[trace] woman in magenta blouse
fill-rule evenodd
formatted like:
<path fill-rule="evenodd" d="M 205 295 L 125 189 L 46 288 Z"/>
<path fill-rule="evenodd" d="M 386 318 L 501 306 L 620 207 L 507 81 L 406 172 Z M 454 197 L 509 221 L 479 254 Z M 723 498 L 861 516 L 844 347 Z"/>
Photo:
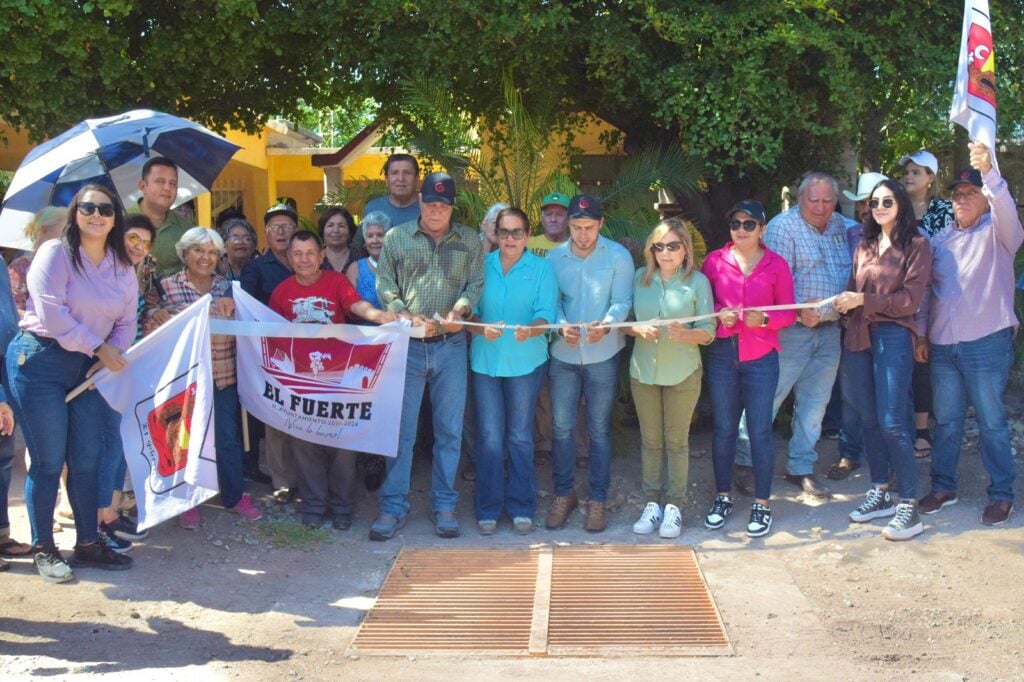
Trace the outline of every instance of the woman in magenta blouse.
<path fill-rule="evenodd" d="M 732 241 L 707 256 L 702 271 L 711 283 L 715 308 L 719 318 L 716 337 L 708 352 L 707 372 L 714 419 L 712 449 L 717 495 L 704 521 L 709 529 L 721 529 L 733 508 L 731 493 L 738 427 L 741 415 L 745 409 L 755 481 L 755 501 L 752 507 L 747 533 L 751 538 L 768 534 L 772 521 L 770 505 L 771 481 L 774 471 L 774 452 L 771 433 L 773 402 L 779 375 L 779 345 L 778 330 L 793 323 L 796 316 L 793 310 L 761 312 L 756 307 L 794 304 L 793 274 L 785 260 L 765 247 L 762 240 L 766 227 L 765 211 L 759 201 L 746 200 L 738 203 L 727 213 Z"/>
<path fill-rule="evenodd" d="M 138 282 L 125 246 L 123 211 L 119 198 L 107 188 L 89 184 L 78 193 L 68 211 L 62 238 L 44 243 L 37 252 L 27 278 L 29 297 L 20 332 L 11 342 L 6 352 L 7 390 L 30 454 L 25 495 L 32 535 L 35 569 L 47 582 L 64 582 L 73 578 L 70 567 L 53 543 L 53 515 L 59 476 L 66 462 L 68 469 L 67 487 L 75 519 L 77 541 L 69 565 L 124 571 L 133 561 L 97 541 L 98 469 L 105 448 L 104 429 L 118 417 L 96 390 L 87 390 L 66 404 L 65 395 L 101 366 L 116 372 L 127 366 L 122 354 L 136 337 Z"/>

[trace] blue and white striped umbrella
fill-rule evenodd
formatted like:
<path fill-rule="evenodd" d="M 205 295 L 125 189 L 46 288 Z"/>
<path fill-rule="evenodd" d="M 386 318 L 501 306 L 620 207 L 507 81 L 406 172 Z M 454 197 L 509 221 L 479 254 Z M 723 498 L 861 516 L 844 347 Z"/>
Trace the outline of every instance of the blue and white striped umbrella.
<path fill-rule="evenodd" d="M 165 156 L 175 163 L 179 170 L 178 205 L 208 191 L 216 178 L 239 147 L 196 123 L 176 116 L 149 110 L 134 110 L 116 116 L 86 120 L 60 135 L 34 148 L 21 163 L 6 194 L 0 220 L 0 246 L 28 249 L 32 246 L 22 232 L 36 211 L 49 205 L 68 206 L 79 189 L 88 183 L 99 183 L 115 189 L 126 205 L 137 200 L 140 195 L 138 188 L 143 164 L 152 156 Z"/>

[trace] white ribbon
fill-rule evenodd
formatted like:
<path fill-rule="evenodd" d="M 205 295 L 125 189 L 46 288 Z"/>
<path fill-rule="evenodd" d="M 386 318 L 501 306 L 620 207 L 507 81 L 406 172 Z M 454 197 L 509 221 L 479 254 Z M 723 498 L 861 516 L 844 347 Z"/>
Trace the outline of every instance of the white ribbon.
<path fill-rule="evenodd" d="M 611 329 L 645 325 L 663 327 L 678 323 L 685 324 L 720 317 L 722 312 L 709 314 L 669 319 L 656 318 L 644 321 L 633 321 L 602 323 L 598 327 Z M 830 305 L 834 302 L 838 295 L 814 302 L 787 304 L 741 308 L 738 315 L 742 316 L 746 311 L 755 311 L 766 312 L 790 310 L 816 309 Z M 579 323 L 558 323 L 542 325 L 510 325 L 514 326 L 528 326 L 532 329 L 539 329 L 555 331 L 570 328 L 582 328 L 587 326 Z M 503 329 L 507 326 L 504 322 L 492 323 L 466 321 L 457 323 L 464 326 L 481 327 L 495 327 Z M 446 319 L 435 313 L 432 319 L 439 323 L 447 323 Z"/>

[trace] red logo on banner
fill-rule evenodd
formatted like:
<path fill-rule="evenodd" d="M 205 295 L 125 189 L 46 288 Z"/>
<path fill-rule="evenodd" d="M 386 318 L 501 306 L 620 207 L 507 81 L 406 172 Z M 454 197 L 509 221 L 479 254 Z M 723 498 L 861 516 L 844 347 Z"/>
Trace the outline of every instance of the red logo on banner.
<path fill-rule="evenodd" d="M 187 465 L 190 435 L 196 392 L 196 383 L 192 383 L 183 391 L 153 409 L 149 414 L 147 419 L 152 441 L 158 455 L 157 468 L 160 476 L 169 477 Z"/>
<path fill-rule="evenodd" d="M 991 33 L 985 28 L 977 24 L 972 24 L 968 36 L 968 93 L 973 96 L 978 97 L 986 101 L 994 107 L 996 103 L 996 88 L 995 57 Z"/>

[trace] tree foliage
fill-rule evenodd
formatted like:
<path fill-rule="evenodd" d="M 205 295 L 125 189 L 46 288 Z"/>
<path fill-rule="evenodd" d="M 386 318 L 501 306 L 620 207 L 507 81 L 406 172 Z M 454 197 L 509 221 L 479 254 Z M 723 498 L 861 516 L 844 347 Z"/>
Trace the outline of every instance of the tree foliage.
<path fill-rule="evenodd" d="M 704 160 L 714 214 L 739 195 L 765 192 L 813 167 L 836 167 L 843 151 L 855 149 L 865 167 L 890 169 L 900 154 L 924 145 L 947 152 L 953 138 L 946 120 L 959 41 L 962 3 L 942 0 L 879 3 L 867 0 L 563 0 L 559 2 L 450 0 L 108 0 L 0 0 L 0 33 L 5 47 L 0 66 L 0 99 L 6 119 L 40 137 L 57 132 L 82 119 L 141 105 L 178 113 L 208 124 L 253 129 L 265 115 L 298 116 L 305 107 L 363 114 L 368 97 L 380 105 L 375 114 L 397 125 L 415 125 L 404 105 L 403 82 L 428 82 L 447 91 L 453 108 L 474 119 L 501 111 L 506 73 L 524 102 L 552 101 L 560 125 L 587 111 L 617 126 L 631 151 L 650 143 L 677 145 Z M 1024 117 L 1024 4 L 1018 0 L 991 0 L 997 56 L 1001 137 L 1021 136 Z"/>

